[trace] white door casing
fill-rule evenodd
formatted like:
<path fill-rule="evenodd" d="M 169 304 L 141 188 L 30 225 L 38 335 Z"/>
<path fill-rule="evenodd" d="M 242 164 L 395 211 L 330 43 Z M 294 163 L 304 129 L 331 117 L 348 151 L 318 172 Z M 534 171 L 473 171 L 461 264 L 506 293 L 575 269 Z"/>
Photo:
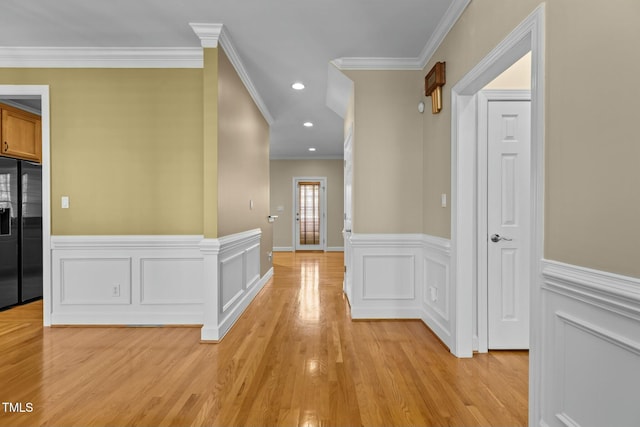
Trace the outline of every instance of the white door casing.
<path fill-rule="evenodd" d="M 344 244 L 344 256 L 345 272 L 343 285 L 343 289 L 348 298 L 351 299 L 352 279 L 352 272 L 350 267 L 352 264 L 352 252 L 350 239 L 352 231 L 352 204 L 353 160 L 352 156 L 353 134 L 353 124 L 349 130 L 346 138 L 344 142 L 344 226 L 343 230 Z"/>
<path fill-rule="evenodd" d="M 295 250 L 326 250 L 326 214 L 327 210 L 326 197 L 327 182 L 326 177 L 293 177 L 293 198 L 294 202 L 293 209 L 293 226 L 294 228 L 293 233 L 294 239 L 293 246 Z M 300 184 L 305 182 L 317 182 L 320 184 L 319 199 L 319 240 L 317 244 L 302 244 L 300 230 L 300 215 L 301 217 L 299 189 Z"/>
<path fill-rule="evenodd" d="M 530 221 L 530 101 L 493 101 L 488 104 L 487 149 L 487 263 L 488 347 L 492 349 L 529 349 Z"/>

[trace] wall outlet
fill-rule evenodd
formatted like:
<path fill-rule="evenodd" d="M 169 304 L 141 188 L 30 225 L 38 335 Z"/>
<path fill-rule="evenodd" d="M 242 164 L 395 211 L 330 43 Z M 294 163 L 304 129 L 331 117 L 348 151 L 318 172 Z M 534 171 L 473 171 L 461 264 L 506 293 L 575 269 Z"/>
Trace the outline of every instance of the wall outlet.
<path fill-rule="evenodd" d="M 118 284 L 114 285 L 113 284 L 112 291 L 112 297 L 119 297 L 120 295 L 120 285 Z"/>
<path fill-rule="evenodd" d="M 268 252 L 268 261 L 271 262 L 272 262 L 272 252 L 270 252 L 272 251 Z"/>
<path fill-rule="evenodd" d="M 430 288 L 430 294 L 432 302 L 436 302 L 438 298 L 438 290 L 436 287 L 432 286 Z"/>

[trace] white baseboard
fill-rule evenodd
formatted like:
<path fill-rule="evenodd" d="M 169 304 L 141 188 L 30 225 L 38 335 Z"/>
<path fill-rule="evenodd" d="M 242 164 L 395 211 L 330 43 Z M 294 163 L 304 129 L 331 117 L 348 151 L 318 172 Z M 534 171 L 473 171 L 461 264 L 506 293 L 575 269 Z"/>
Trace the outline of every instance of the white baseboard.
<path fill-rule="evenodd" d="M 294 251 L 293 247 L 273 247 L 273 251 L 276 252 L 292 252 Z"/>
<path fill-rule="evenodd" d="M 344 252 L 344 247 L 328 247 L 324 250 L 327 252 Z"/>
<path fill-rule="evenodd" d="M 218 328 L 217 335 L 223 338 L 236 322 L 255 297 L 258 294 L 273 275 L 273 268 L 270 268 L 264 276 L 251 288 L 249 292 L 246 292 L 235 307 L 231 310 L 220 324 Z M 203 336 L 210 337 L 216 334 L 211 328 L 207 328 L 206 333 L 203 333 Z M 203 340 L 207 340 L 206 338 L 202 338 Z"/>

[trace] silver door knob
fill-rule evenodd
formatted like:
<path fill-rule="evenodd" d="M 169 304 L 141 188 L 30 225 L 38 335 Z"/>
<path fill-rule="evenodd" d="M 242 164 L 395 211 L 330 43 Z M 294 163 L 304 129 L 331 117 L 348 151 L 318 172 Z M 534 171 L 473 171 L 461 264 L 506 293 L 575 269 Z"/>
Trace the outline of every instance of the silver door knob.
<path fill-rule="evenodd" d="M 491 241 L 494 242 L 498 242 L 502 240 L 508 241 L 512 241 L 513 239 L 500 236 L 499 234 L 494 234 L 490 236 Z"/>

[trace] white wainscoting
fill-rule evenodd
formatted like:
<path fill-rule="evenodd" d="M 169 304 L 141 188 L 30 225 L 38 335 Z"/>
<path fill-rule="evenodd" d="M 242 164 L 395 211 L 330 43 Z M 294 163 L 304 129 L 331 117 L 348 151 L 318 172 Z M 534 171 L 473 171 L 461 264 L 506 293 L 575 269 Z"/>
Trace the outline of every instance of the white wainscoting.
<path fill-rule="evenodd" d="M 451 316 L 454 302 L 452 294 L 450 275 L 451 255 L 451 244 L 450 240 L 428 235 L 423 235 L 423 278 L 421 286 L 423 290 L 422 309 L 422 320 L 450 349 L 452 344 L 452 327 Z"/>
<path fill-rule="evenodd" d="M 273 273 L 272 268 L 264 277 L 260 278 L 260 229 L 214 239 L 205 239 L 201 236 L 52 236 L 52 304 L 51 325 L 77 324 L 86 325 L 171 325 L 203 324 L 203 340 L 220 340 L 233 324 Z M 215 294 L 215 299 L 206 297 Z M 213 319 L 215 323 L 206 321 Z"/>
<path fill-rule="evenodd" d="M 353 319 L 409 318 L 422 319 L 446 345 L 450 345 L 451 337 L 451 327 L 450 316 L 452 299 L 450 293 L 450 240 L 421 234 L 351 234 L 350 241 L 352 252 L 353 266 L 352 277 L 353 283 L 350 297 L 351 315 Z"/>
<path fill-rule="evenodd" d="M 222 339 L 273 274 L 273 267 L 261 279 L 260 274 L 260 229 L 256 229 L 216 239 L 204 239 L 201 244 L 201 250 L 204 255 L 205 313 L 201 336 L 202 341 L 210 341 L 215 342 Z"/>
<path fill-rule="evenodd" d="M 553 427 L 618 425 L 623 426 L 640 425 L 640 407 L 637 400 L 637 388 L 640 383 L 640 280 L 632 278 L 546 260 L 542 264 L 542 296 L 543 300 L 542 327 L 542 388 L 541 392 L 542 414 L 541 424 Z"/>
<path fill-rule="evenodd" d="M 52 236 L 52 306 L 51 325 L 70 324 L 121 324 L 144 325 L 167 324 L 201 324 L 203 317 L 203 259 L 199 246 L 203 236 Z"/>

